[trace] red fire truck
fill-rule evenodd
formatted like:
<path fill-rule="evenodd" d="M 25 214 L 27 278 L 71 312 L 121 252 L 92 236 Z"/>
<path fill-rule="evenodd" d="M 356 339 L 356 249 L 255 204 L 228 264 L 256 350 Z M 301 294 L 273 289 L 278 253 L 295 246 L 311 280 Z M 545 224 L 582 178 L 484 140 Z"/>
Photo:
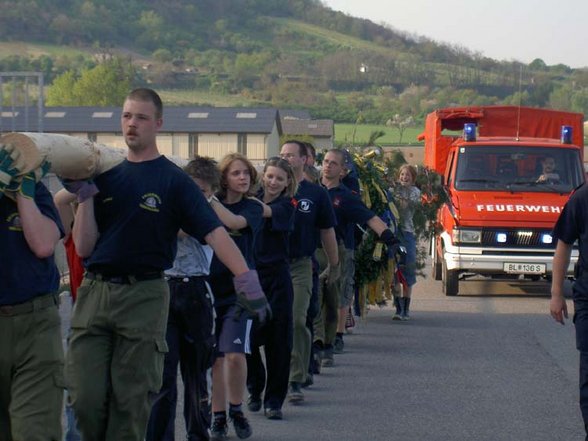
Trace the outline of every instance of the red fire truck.
<path fill-rule="evenodd" d="M 541 279 L 550 277 L 555 246 L 551 231 L 571 192 L 584 182 L 583 159 L 583 114 L 517 106 L 478 106 L 440 109 L 427 115 L 425 132 L 418 138 L 425 141 L 425 166 L 441 174 L 448 201 L 438 212 L 439 233 L 432 239 L 431 250 L 433 275 L 436 280 L 442 280 L 443 291 L 450 297 L 458 294 L 460 280 L 473 275 L 500 277 Z M 574 250 L 569 270 L 572 277 L 578 250 Z"/>

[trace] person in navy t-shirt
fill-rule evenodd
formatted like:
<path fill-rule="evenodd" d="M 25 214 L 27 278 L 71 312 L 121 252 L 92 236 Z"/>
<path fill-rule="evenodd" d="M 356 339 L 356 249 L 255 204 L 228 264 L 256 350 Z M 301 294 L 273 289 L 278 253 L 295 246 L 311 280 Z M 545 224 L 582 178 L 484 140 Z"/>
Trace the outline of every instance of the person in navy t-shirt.
<path fill-rule="evenodd" d="M 339 246 L 339 257 L 342 275 L 337 284 L 329 284 L 322 290 L 321 309 L 322 317 L 315 319 L 315 338 L 324 338 L 325 352 L 324 364 L 328 365 L 332 364 L 332 354 L 335 350 L 339 352 L 343 352 L 343 334 L 345 323 L 346 313 L 353 299 L 354 291 L 353 287 L 354 265 L 353 259 L 354 241 L 354 224 L 365 224 L 375 232 L 379 239 L 385 243 L 390 244 L 395 240 L 394 235 L 382 219 L 366 207 L 359 197 L 340 182 L 345 170 L 345 155 L 343 151 L 338 149 L 331 149 L 325 155 L 323 162 L 321 183 L 328 191 L 337 220 L 337 225 L 335 229 Z"/>
<path fill-rule="evenodd" d="M 257 329 L 253 341 L 252 352 L 248 359 L 248 387 L 250 395 L 248 402 L 249 409 L 253 411 L 260 410 L 262 403 L 261 393 L 265 390 L 263 400 L 264 414 L 270 419 L 282 419 L 282 406 L 287 394 L 292 343 L 292 313 L 293 291 L 289 265 L 289 234 L 293 229 L 296 204 L 294 197 L 297 186 L 296 179 L 288 162 L 278 157 L 268 159 L 264 167 L 262 182 L 262 188 L 259 195 L 264 204 L 264 224 L 255 241 L 255 260 L 261 283 L 272 309 L 272 318 L 263 326 Z M 265 367 L 258 347 L 264 346 Z"/>
<path fill-rule="evenodd" d="M 227 399 L 229 404 L 229 417 L 233 422 L 235 430 L 239 438 L 245 438 L 251 435 L 252 431 L 248 421 L 244 416 L 242 409 L 242 395 L 246 385 L 247 369 L 246 354 L 250 353 L 250 334 L 253 324 L 253 317 L 246 314 L 242 314 L 238 306 L 238 296 L 230 280 L 230 272 L 214 255 L 211 265 L 210 284 L 215 296 L 217 352 L 212 371 L 212 404 L 213 420 L 211 432 L 213 439 L 223 439 L 228 430 L 226 408 Z M 225 156 L 219 163 L 221 174 L 221 189 L 218 195 L 220 202 L 235 215 L 234 223 L 224 225 L 228 228 L 229 234 L 246 259 L 249 268 L 255 268 L 254 251 L 254 240 L 263 223 L 263 208 L 261 203 L 250 198 L 252 186 L 256 179 L 256 170 L 246 157 L 237 153 L 232 153 Z"/>
<path fill-rule="evenodd" d="M 574 322 L 576 338 L 576 347 L 580 353 L 579 382 L 580 407 L 586 433 L 586 440 L 588 440 L 588 225 L 586 221 L 588 217 L 588 186 L 584 184 L 572 194 L 564 208 L 553 230 L 553 239 L 556 243 L 556 248 L 553 260 L 553 269 L 551 290 L 550 311 L 551 316 L 559 323 L 564 324 L 564 320 L 568 318 L 568 311 L 564 293 L 564 283 L 567 277 L 572 249 L 577 240 L 579 255 L 576 273 L 576 279 L 573 285 Z"/>
<path fill-rule="evenodd" d="M 58 303 L 59 273 L 53 258 L 55 247 L 63 233 L 63 228 L 50 193 L 42 183 L 37 182 L 34 173 L 14 178 L 13 160 L 17 154 L 12 145 L 0 144 L 0 172 L 2 179 L 0 194 L 0 308 L 0 387 L 2 395 L 0 407 L 0 440 L 62 439 L 61 417 L 63 398 L 63 350 Z M 19 188 L 13 192 L 8 196 L 8 188 Z"/>
<path fill-rule="evenodd" d="M 66 369 L 71 400 L 78 420 L 78 425 L 84 439 L 110 439 L 124 435 L 125 439 L 139 441 L 144 439 L 152 403 L 150 397 L 161 389 L 164 357 L 167 347 L 165 339 L 169 300 L 169 286 L 163 278 L 163 271 L 172 267 L 179 229 L 211 246 L 216 256 L 230 269 L 236 289 L 243 293 L 244 303 L 253 304 L 261 318 L 265 315 L 264 297 L 256 273 L 252 271 L 193 180 L 183 171 L 158 152 L 156 137 L 163 123 L 163 107 L 160 97 L 151 89 L 140 88 L 133 91 L 126 97 L 121 114 L 121 128 L 128 148 L 127 157 L 123 162 L 91 181 L 63 181 L 66 189 L 77 194 L 79 204 L 73 228 L 74 241 L 79 255 L 84 257 L 87 271 L 79 291 L 71 322 L 72 330 L 67 357 Z"/>
<path fill-rule="evenodd" d="M 297 203 L 294 231 L 290 234 L 290 268 L 294 292 L 293 309 L 293 346 L 290 365 L 290 382 L 288 398 L 290 402 L 297 403 L 305 400 L 301 388 L 309 376 L 308 369 L 311 351 L 311 334 L 306 325 L 309 304 L 312 293 L 312 264 L 311 257 L 317 248 L 320 239 L 327 256 L 330 270 L 329 279 L 333 281 L 337 279 L 339 274 L 339 264 L 334 227 L 336 223 L 334 213 L 327 192 L 319 186 L 304 180 L 304 168 L 307 158 L 306 146 L 299 141 L 291 140 L 282 145 L 280 156 L 290 163 L 298 184 L 298 190 L 295 196 Z"/>

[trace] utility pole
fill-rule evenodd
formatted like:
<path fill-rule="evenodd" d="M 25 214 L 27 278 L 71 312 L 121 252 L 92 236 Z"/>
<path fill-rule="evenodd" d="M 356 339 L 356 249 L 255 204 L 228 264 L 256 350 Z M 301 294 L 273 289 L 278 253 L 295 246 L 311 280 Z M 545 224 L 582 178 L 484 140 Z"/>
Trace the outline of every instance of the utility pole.
<path fill-rule="evenodd" d="M 29 125 L 29 113 L 31 106 L 30 101 L 31 93 L 29 88 L 31 80 L 36 81 L 38 90 L 37 103 L 37 132 L 42 133 L 43 129 L 44 97 L 44 78 L 42 72 L 0 72 L 0 134 L 6 131 L 16 131 L 16 123 L 19 112 L 17 108 L 22 107 L 24 114 L 24 122 L 23 131 L 32 131 Z M 4 111 L 4 100 L 5 84 L 12 84 L 9 111 Z M 24 102 L 17 103 L 17 87 L 20 83 L 23 87 L 24 93 Z M 11 128 L 5 128 L 3 124 L 5 118 L 10 118 L 11 124 Z"/>

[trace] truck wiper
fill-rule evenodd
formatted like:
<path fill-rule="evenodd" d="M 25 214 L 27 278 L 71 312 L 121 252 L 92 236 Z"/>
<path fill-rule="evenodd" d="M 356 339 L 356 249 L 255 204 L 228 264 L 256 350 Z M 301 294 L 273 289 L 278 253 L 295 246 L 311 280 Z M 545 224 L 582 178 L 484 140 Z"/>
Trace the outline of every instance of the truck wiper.
<path fill-rule="evenodd" d="M 473 178 L 472 178 L 470 179 L 460 179 L 456 182 L 459 184 L 466 183 L 490 183 L 495 184 L 499 182 L 498 180 L 494 179 Z"/>
<path fill-rule="evenodd" d="M 555 185 L 545 182 L 539 182 L 532 180 L 534 181 L 513 181 L 505 183 L 506 188 L 511 189 L 512 186 L 523 186 L 538 187 L 542 189 L 549 190 L 549 192 L 559 193 L 563 193 L 559 185 Z"/>

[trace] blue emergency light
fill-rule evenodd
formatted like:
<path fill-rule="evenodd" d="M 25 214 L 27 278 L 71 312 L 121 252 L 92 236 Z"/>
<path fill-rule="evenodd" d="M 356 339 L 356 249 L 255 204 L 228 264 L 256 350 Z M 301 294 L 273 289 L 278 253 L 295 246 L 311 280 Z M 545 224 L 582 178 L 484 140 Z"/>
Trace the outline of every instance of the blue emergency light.
<path fill-rule="evenodd" d="M 463 137 L 466 142 L 472 142 L 476 140 L 476 124 L 474 123 L 465 123 L 464 126 L 463 133 Z"/>
<path fill-rule="evenodd" d="M 573 131 L 571 126 L 567 126 L 563 125 L 561 129 L 561 143 L 564 144 L 572 144 L 572 135 Z"/>

